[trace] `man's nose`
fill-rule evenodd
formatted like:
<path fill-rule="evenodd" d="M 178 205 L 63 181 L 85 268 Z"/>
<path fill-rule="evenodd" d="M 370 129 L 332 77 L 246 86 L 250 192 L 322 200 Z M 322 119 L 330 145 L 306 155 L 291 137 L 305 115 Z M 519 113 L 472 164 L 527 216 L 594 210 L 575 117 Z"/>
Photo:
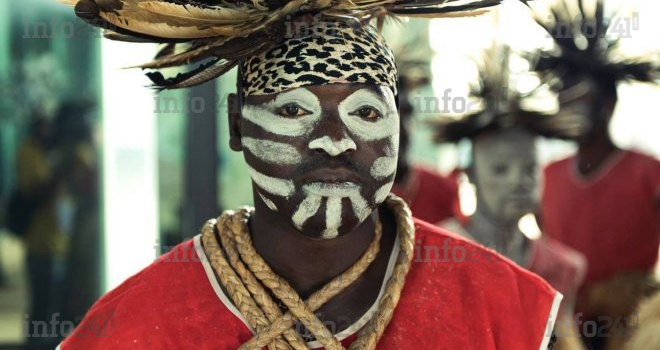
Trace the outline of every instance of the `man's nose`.
<path fill-rule="evenodd" d="M 330 117 L 326 116 L 322 122 L 318 125 L 317 129 L 308 145 L 309 149 L 322 151 L 329 155 L 334 157 L 351 150 L 356 150 L 357 146 L 353 139 L 348 134 L 345 126 L 338 116 L 334 116 Z"/>
<path fill-rule="evenodd" d="M 514 180 L 519 188 L 529 189 L 533 188 L 536 184 L 536 180 L 534 174 L 530 173 L 528 169 L 520 168 L 515 172 L 515 176 Z"/>

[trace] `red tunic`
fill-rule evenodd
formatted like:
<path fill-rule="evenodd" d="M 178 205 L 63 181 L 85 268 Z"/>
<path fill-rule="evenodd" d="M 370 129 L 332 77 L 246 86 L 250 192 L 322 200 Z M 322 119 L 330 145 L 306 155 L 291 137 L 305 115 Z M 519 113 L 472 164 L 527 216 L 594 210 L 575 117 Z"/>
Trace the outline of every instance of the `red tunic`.
<path fill-rule="evenodd" d="M 409 178 L 405 184 L 393 186 L 391 192 L 404 199 L 408 204 L 412 212 L 414 217 L 433 224 L 438 224 L 446 219 L 453 217 L 457 209 L 458 201 L 458 185 L 456 179 L 452 177 L 445 177 L 427 168 L 420 166 L 413 166 Z"/>
<path fill-rule="evenodd" d="M 416 221 L 416 252 L 401 298 L 390 323 L 378 344 L 378 350 L 410 349 L 517 350 L 546 349 L 561 296 L 539 277 L 522 269 L 491 251 L 421 221 Z M 60 345 L 61 350 L 170 349 L 233 350 L 252 336 L 250 328 L 242 321 L 242 317 L 222 292 L 207 261 L 198 257 L 203 255 L 198 238 L 183 243 L 103 297 L 90 309 L 81 325 Z M 345 347 L 355 339 L 356 328 L 340 337 Z"/>
<path fill-rule="evenodd" d="M 537 274 L 543 278 L 554 288 L 565 296 L 575 297 L 585 275 L 587 267 L 585 258 L 582 254 L 560 242 L 544 235 L 539 239 L 532 242 L 528 259 L 525 267 L 529 270 Z"/>
<path fill-rule="evenodd" d="M 658 251 L 660 244 L 660 219 L 656 200 L 660 189 L 660 162 L 654 158 L 632 151 L 622 151 L 613 156 L 597 174 L 586 180 L 577 174 L 576 158 L 572 157 L 549 165 L 545 171 L 546 178 L 542 206 L 544 232 L 556 239 L 581 252 L 586 256 L 588 264 L 585 286 L 597 281 L 612 277 L 616 272 L 624 270 L 651 270 L 658 260 Z"/>

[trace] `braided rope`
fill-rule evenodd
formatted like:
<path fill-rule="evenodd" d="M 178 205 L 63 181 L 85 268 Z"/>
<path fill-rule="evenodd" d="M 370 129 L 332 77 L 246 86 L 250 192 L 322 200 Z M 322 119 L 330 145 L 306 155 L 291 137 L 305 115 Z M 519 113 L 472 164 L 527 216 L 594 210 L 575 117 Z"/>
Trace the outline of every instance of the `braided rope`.
<path fill-rule="evenodd" d="M 245 318 L 250 326 L 258 332 L 260 332 L 268 326 L 268 322 L 264 313 L 256 304 L 242 280 L 231 267 L 217 242 L 214 232 L 216 220 L 214 219 L 208 221 L 202 230 L 202 238 L 205 254 L 209 259 L 214 270 L 220 281 L 230 295 L 234 304 Z M 276 339 L 273 343 L 268 346 L 270 350 L 291 349 L 288 345 Z M 232 215 L 232 212 L 227 211 L 222 214 L 221 219 L 226 216 Z"/>
<path fill-rule="evenodd" d="M 263 310 L 266 316 L 271 323 L 282 316 L 281 310 L 269 295 L 263 285 L 259 283 L 257 279 L 254 275 L 243 263 L 240 259 L 238 251 L 232 242 L 227 229 L 220 230 L 221 241 L 232 266 L 241 277 L 250 293 L 251 293 L 255 301 Z M 289 328 L 285 330 L 284 335 L 289 344 L 296 350 L 304 350 L 308 349 L 303 339 L 293 330 Z M 222 221 L 217 224 L 221 224 L 227 223 Z M 263 334 L 264 330 L 259 333 Z M 275 336 L 270 339 L 276 338 Z M 266 343 L 262 347 L 267 345 Z"/>
<path fill-rule="evenodd" d="M 238 349 L 243 350 L 257 350 L 267 346 L 271 349 L 292 349 L 301 350 L 309 348 L 291 326 L 299 319 L 327 350 L 346 350 L 313 313 L 328 301 L 357 280 L 373 261 L 380 251 L 380 240 L 382 233 L 382 225 L 378 219 L 373 241 L 363 255 L 350 267 L 304 301 L 287 282 L 276 274 L 272 270 L 254 248 L 247 224 L 252 209 L 242 208 L 238 212 L 227 211 L 217 220 L 209 220 L 202 230 L 204 249 L 213 267 L 232 300 L 256 332 L 255 336 Z M 358 339 L 350 346 L 348 350 L 368 349 L 373 350 L 391 319 L 395 308 L 398 302 L 413 255 L 414 235 L 414 227 L 411 214 L 404 202 L 397 197 L 390 195 L 386 202 L 394 212 L 397 223 L 398 238 L 401 248 L 391 277 L 387 282 L 376 313 L 358 333 Z M 290 309 L 283 315 L 266 289 L 267 288 Z M 219 230 L 224 253 L 218 243 L 213 229 L 214 225 Z"/>

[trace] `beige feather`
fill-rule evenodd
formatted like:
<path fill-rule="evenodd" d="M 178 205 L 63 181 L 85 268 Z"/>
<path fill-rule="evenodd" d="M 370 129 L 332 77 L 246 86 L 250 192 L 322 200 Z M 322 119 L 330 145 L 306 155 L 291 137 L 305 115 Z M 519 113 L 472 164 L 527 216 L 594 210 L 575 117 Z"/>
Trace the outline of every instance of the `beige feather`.
<path fill-rule="evenodd" d="M 192 6 L 184 6 L 172 3 L 160 1 L 146 1 L 138 4 L 138 8 L 142 9 L 161 16 L 166 16 L 182 20 L 210 24 L 243 24 L 247 21 L 254 22 L 261 20 L 264 15 L 253 10 L 252 11 L 246 6 L 203 8 Z"/>
<path fill-rule="evenodd" d="M 196 25 L 180 26 L 180 22 L 172 21 L 162 21 L 166 17 L 154 15 L 143 11 L 138 13 L 122 10 L 117 14 L 110 12 L 101 12 L 100 16 L 115 26 L 138 33 L 164 38 L 175 39 L 192 39 L 210 37 L 225 35 L 232 35 L 236 33 L 238 28 L 234 26 L 229 26 L 202 28 Z"/>

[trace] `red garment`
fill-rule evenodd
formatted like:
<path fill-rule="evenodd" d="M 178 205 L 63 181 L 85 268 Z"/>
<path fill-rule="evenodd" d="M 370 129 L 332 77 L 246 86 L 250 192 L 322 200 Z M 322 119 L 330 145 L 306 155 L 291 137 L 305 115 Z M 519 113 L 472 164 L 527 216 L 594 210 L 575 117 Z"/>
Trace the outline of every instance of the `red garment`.
<path fill-rule="evenodd" d="M 584 286 L 611 277 L 616 273 L 625 270 L 652 270 L 658 259 L 658 251 L 660 244 L 660 219 L 656 200 L 660 189 L 660 162 L 654 158 L 632 151 L 620 151 L 609 160 L 598 173 L 588 179 L 583 179 L 577 173 L 576 158 L 572 157 L 549 165 L 545 171 L 545 187 L 542 203 L 543 229 L 546 234 L 583 253 L 587 257 L 588 268 Z"/>
<path fill-rule="evenodd" d="M 432 349 L 491 350 L 526 350 L 545 349 L 561 297 L 546 282 L 493 252 L 421 221 L 416 221 L 416 254 L 398 305 L 391 321 L 378 344 L 378 350 Z M 167 349 L 233 350 L 253 336 L 250 329 L 244 324 L 218 285 L 207 261 L 200 263 L 196 251 L 200 251 L 199 236 L 195 240 L 182 243 L 162 258 L 131 278 L 99 300 L 87 314 L 83 324 L 59 346 L 63 350 Z M 96 320 L 106 321 L 101 332 L 90 332 L 86 324 L 94 324 Z M 355 335 L 350 335 L 342 341 L 346 347 L 355 339 Z M 426 251 L 431 252 L 429 259 L 435 261 L 426 261 Z"/>
<path fill-rule="evenodd" d="M 584 255 L 560 242 L 557 241 L 544 235 L 540 239 L 532 241 L 529 258 L 525 267 L 530 271 L 535 273 L 543 278 L 554 288 L 565 296 L 575 296 L 585 276 L 587 267 Z"/>
<path fill-rule="evenodd" d="M 436 172 L 422 166 L 413 166 L 408 179 L 405 184 L 398 185 L 394 185 L 391 192 L 404 199 L 408 204 L 414 217 L 433 224 L 437 224 L 449 218 L 453 217 L 458 205 L 458 185 L 455 177 L 444 177 Z"/>

